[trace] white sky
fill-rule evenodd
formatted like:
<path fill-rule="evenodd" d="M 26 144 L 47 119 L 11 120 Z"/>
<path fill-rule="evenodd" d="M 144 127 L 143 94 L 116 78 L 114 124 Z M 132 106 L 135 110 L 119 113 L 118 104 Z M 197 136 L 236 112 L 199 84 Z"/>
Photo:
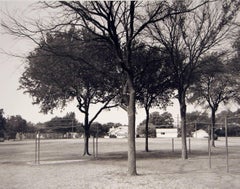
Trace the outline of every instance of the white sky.
<path fill-rule="evenodd" d="M 75 112 L 78 120 L 82 122 L 83 118 L 76 106 L 77 105 L 76 101 L 72 103 L 62 111 L 55 111 L 51 114 L 46 115 L 39 113 L 40 109 L 37 105 L 32 106 L 32 100 L 30 96 L 17 89 L 19 85 L 18 81 L 24 69 L 24 59 L 13 57 L 2 53 L 2 51 L 8 52 L 12 52 L 16 53 L 20 55 L 25 55 L 29 52 L 34 49 L 34 45 L 28 41 L 24 39 L 17 39 L 9 35 L 3 33 L 3 28 L 1 28 L 0 35 L 0 103 L 0 108 L 3 108 L 5 113 L 5 117 L 13 115 L 21 115 L 25 119 L 34 123 L 40 122 L 44 122 L 50 119 L 55 116 L 64 116 L 68 112 Z M 27 7 L 31 1 L 2 1 L 0 0 L 1 23 L 4 18 L 3 12 L 9 12 L 14 15 L 32 15 L 27 11 Z M 113 122 L 118 123 L 127 124 L 127 113 L 120 108 L 116 108 L 109 111 L 105 111 L 100 115 L 96 121 L 102 123 Z M 176 123 L 179 113 L 179 109 L 178 102 L 174 99 L 174 106 L 167 108 L 167 109 L 173 116 Z M 136 121 L 138 125 L 145 118 L 145 114 L 143 109 L 137 109 Z M 196 108 L 192 106 L 188 107 L 188 111 L 196 110 Z M 151 111 L 158 111 L 161 113 L 165 112 L 159 109 L 155 109 Z M 96 107 L 94 107 L 92 112 L 96 111 Z"/>

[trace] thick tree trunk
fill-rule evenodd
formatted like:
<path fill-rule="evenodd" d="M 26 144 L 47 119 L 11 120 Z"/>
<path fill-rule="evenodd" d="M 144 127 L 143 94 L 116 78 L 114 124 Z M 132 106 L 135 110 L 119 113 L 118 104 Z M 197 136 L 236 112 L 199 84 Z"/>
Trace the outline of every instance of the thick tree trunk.
<path fill-rule="evenodd" d="M 149 112 L 148 108 L 145 107 L 146 117 L 145 132 L 145 151 L 148 152 L 149 152 L 148 141 L 149 129 L 148 125 L 149 127 Z"/>
<path fill-rule="evenodd" d="M 128 114 L 128 174 L 132 176 L 137 175 L 136 166 L 136 155 L 135 136 L 135 112 L 136 114 L 135 105 L 135 100 L 136 102 L 135 95 L 135 90 L 134 90 L 132 81 L 128 78 L 129 95 Z"/>
<path fill-rule="evenodd" d="M 181 123 L 181 127 L 182 143 L 182 158 L 183 160 L 188 159 L 187 147 L 187 143 L 186 138 L 187 137 L 186 130 L 186 108 L 185 95 L 183 94 L 181 94 L 179 98 L 180 109 Z"/>
<path fill-rule="evenodd" d="M 83 155 L 91 155 L 89 152 L 89 143 L 90 131 L 90 127 L 88 121 L 89 123 L 88 117 L 88 113 L 85 113 L 84 124 L 84 151 Z"/>
<path fill-rule="evenodd" d="M 215 111 L 216 110 L 212 109 L 212 113 L 211 117 L 212 121 L 211 128 L 211 144 L 214 148 L 215 147 L 214 134 L 215 123 L 216 121 Z"/>
<path fill-rule="evenodd" d="M 89 152 L 89 140 L 90 134 L 89 133 L 89 129 L 83 129 L 85 130 L 84 133 L 84 151 L 83 155 L 91 155 Z"/>

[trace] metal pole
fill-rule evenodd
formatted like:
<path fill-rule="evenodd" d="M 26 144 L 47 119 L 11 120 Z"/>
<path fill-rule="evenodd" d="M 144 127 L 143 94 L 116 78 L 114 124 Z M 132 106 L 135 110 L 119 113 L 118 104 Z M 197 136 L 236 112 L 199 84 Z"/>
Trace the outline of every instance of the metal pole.
<path fill-rule="evenodd" d="M 39 164 L 40 162 L 40 132 L 38 131 L 36 135 L 35 142 L 35 164 Z"/>
<path fill-rule="evenodd" d="M 197 129 L 197 123 L 195 121 L 195 129 L 196 139 L 197 137 L 197 131 L 196 133 Z"/>
<path fill-rule="evenodd" d="M 209 136 L 208 137 L 208 148 L 209 162 L 209 167 L 211 170 L 211 151 L 210 138 L 210 125 L 208 125 Z"/>
<path fill-rule="evenodd" d="M 98 155 L 98 136 L 96 136 L 96 158 Z"/>
<path fill-rule="evenodd" d="M 227 165 L 227 172 L 229 172 L 229 162 L 228 147 L 228 130 L 227 123 L 228 125 L 227 121 L 227 117 L 225 117 L 225 139 L 226 143 L 225 141 L 226 147 L 226 159 L 227 163 L 226 161 Z"/>
<path fill-rule="evenodd" d="M 35 140 L 35 164 L 37 164 L 37 154 L 38 150 L 37 147 L 38 149 L 37 141 L 37 137 L 38 135 L 36 133 Z"/>
<path fill-rule="evenodd" d="M 39 131 L 38 140 L 38 164 L 40 164 L 40 133 Z"/>
<path fill-rule="evenodd" d="M 174 138 L 172 138 L 172 152 L 174 152 Z"/>
<path fill-rule="evenodd" d="M 191 140 L 189 136 L 189 153 L 191 153 Z"/>
<path fill-rule="evenodd" d="M 73 119 L 72 121 L 72 134 L 73 132 Z"/>
<path fill-rule="evenodd" d="M 98 126 L 97 124 L 97 128 L 96 141 L 96 158 L 98 155 Z"/>
<path fill-rule="evenodd" d="M 95 159 L 95 138 L 93 134 L 93 156 Z"/>

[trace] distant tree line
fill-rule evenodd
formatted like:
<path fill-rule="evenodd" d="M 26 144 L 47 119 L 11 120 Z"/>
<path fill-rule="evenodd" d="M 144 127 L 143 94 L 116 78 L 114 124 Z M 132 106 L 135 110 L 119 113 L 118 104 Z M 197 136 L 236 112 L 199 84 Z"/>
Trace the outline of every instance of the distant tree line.
<path fill-rule="evenodd" d="M 33 123 L 29 122 L 28 122 L 19 115 L 7 117 L 7 118 L 4 117 L 4 113 L 3 109 L 1 109 L 0 114 L 0 137 L 4 137 L 6 139 L 16 139 L 16 136 L 18 132 L 20 136 L 21 139 L 22 134 L 27 133 L 35 133 L 37 129 L 36 128 Z"/>
<path fill-rule="evenodd" d="M 22 139 L 24 135 L 31 133 L 34 134 L 39 131 L 41 133 L 50 133 L 61 134 L 62 136 L 68 133 L 74 132 L 79 134 L 79 136 L 84 136 L 84 129 L 83 124 L 78 121 L 75 117 L 75 113 L 71 112 L 62 117 L 55 117 L 48 121 L 41 123 L 34 124 L 30 122 L 28 122 L 19 115 L 7 117 L 7 118 L 4 117 L 4 113 L 3 109 L 0 109 L 0 136 L 1 138 L 10 139 L 16 139 L 17 133 L 19 139 Z M 107 135 L 110 128 L 115 127 L 121 126 L 123 124 L 117 123 L 113 123 L 111 122 L 103 124 L 97 122 L 93 122 L 90 131 L 90 135 L 93 136 L 103 137 Z M 31 135 L 32 138 L 35 135 Z"/>
<path fill-rule="evenodd" d="M 75 117 L 75 113 L 71 112 L 62 117 L 55 117 L 48 121 L 47 122 L 34 124 L 23 119 L 20 115 L 12 116 L 5 118 L 3 109 L 1 109 L 0 114 L 0 137 L 7 139 L 15 139 L 18 132 L 20 139 L 23 134 L 30 133 L 35 134 L 38 130 L 42 133 L 56 133 L 64 135 L 68 133 L 74 132 L 79 134 L 79 136 L 84 136 L 84 131 L 83 124 L 78 121 Z M 228 136 L 240 136 L 240 108 L 234 112 L 230 111 L 231 110 L 219 112 L 216 116 L 216 124 L 213 132 L 219 136 L 225 136 L 225 127 L 224 123 L 226 117 L 232 118 L 228 122 Z M 209 133 L 209 125 L 211 125 L 211 117 L 205 112 L 194 111 L 187 114 L 187 136 L 191 137 L 193 132 L 197 130 L 202 129 Z M 174 128 L 174 120 L 171 113 L 165 112 L 161 114 L 158 112 L 151 112 L 149 118 L 149 128 L 148 137 L 156 137 L 156 126 L 159 128 Z M 101 137 L 108 135 L 109 129 L 113 127 L 115 128 L 121 126 L 121 123 L 115 123 L 111 122 L 103 124 L 94 121 L 90 130 L 90 136 Z M 145 127 L 146 118 L 137 126 L 137 136 L 145 136 L 146 132 Z M 179 131 L 182 129 L 178 127 Z M 181 135 L 181 132 L 178 133 Z"/>

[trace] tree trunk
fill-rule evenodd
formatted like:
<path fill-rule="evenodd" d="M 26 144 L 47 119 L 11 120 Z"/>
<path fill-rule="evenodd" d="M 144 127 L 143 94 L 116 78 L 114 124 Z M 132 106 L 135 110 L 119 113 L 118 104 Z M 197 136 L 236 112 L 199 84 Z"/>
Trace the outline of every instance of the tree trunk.
<path fill-rule="evenodd" d="M 89 134 L 89 130 L 88 132 L 85 128 L 84 137 L 84 150 L 83 155 L 90 155 L 88 156 L 92 155 L 89 153 L 89 139 L 90 135 Z"/>
<path fill-rule="evenodd" d="M 187 147 L 187 143 L 186 138 L 187 137 L 186 130 L 186 108 L 185 95 L 180 93 L 179 94 L 179 99 L 180 109 L 181 123 L 181 127 L 182 143 L 182 158 L 183 160 L 188 159 Z"/>
<path fill-rule="evenodd" d="M 88 118 L 88 113 L 85 113 L 84 126 L 84 151 L 83 156 L 86 155 L 91 155 L 89 152 L 89 143 L 90 131 L 90 127 L 88 121 L 89 123 Z"/>
<path fill-rule="evenodd" d="M 135 105 L 136 98 L 135 96 L 135 92 L 132 81 L 128 75 L 129 98 L 128 111 L 128 174 L 132 176 L 137 175 L 136 166 L 136 154 L 135 137 L 135 112 L 136 114 Z"/>
<path fill-rule="evenodd" d="M 211 116 L 212 121 L 211 128 L 211 144 L 214 148 L 215 147 L 214 134 L 215 123 L 216 121 L 215 111 L 216 110 L 212 109 L 212 118 Z"/>
<path fill-rule="evenodd" d="M 148 152 L 149 152 L 148 143 L 149 128 L 149 109 L 146 107 L 145 106 L 146 117 L 145 132 L 145 151 Z"/>
<path fill-rule="evenodd" d="M 89 133 L 89 129 L 84 129 L 85 133 L 84 131 L 84 151 L 83 156 L 86 155 L 91 155 L 89 152 L 89 140 L 90 134 Z"/>

